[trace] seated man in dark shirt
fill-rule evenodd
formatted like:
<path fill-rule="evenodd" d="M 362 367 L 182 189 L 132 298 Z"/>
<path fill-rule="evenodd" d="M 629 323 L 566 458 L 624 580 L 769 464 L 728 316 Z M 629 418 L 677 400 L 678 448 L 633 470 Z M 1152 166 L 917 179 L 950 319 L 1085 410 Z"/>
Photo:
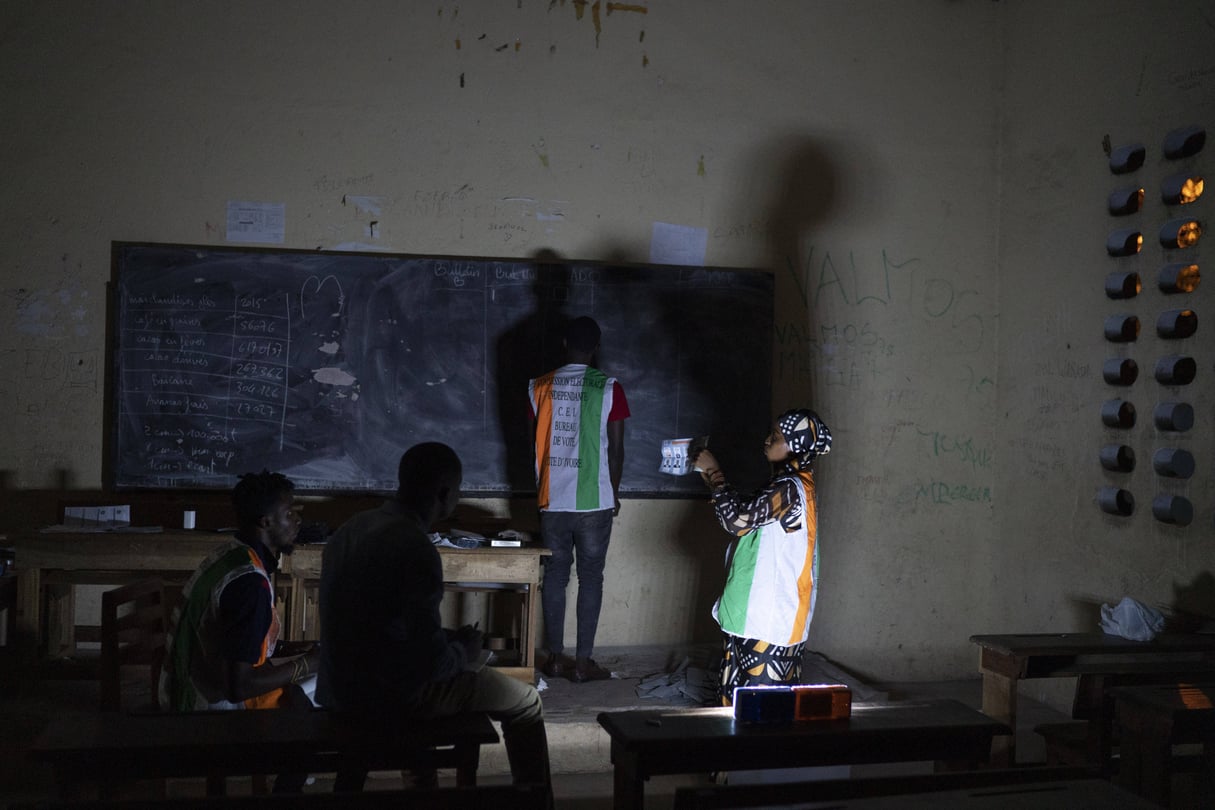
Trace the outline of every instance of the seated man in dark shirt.
<path fill-rule="evenodd" d="M 397 718 L 425 719 L 465 712 L 485 712 L 500 723 L 515 784 L 541 784 L 552 798 L 542 703 L 535 687 L 479 664 L 482 645 L 481 633 L 469 627 L 450 632 L 442 628 L 439 607 L 443 592 L 442 562 L 427 533 L 438 519 L 450 516 L 458 500 L 462 476 L 462 462 L 449 446 L 432 442 L 412 446 L 400 459 L 398 497 L 352 517 L 328 540 L 323 557 L 319 604 L 323 645 L 317 691 L 318 702 L 367 723 L 392 722 Z"/>
<path fill-rule="evenodd" d="M 270 660 L 279 643 L 281 624 L 276 607 L 273 578 L 281 554 L 291 554 L 300 526 L 300 516 L 294 509 L 293 483 L 281 474 L 266 472 L 242 475 L 231 495 L 239 526 L 235 537 L 207 556 L 186 584 L 181 601 L 173 612 L 165 662 L 158 687 L 161 708 L 172 711 L 257 708 L 303 707 L 311 704 L 300 683 L 307 684 L 316 668 L 318 653 L 315 648 L 277 665 Z M 302 775 L 281 776 L 276 782 L 276 791 L 302 788 Z"/>

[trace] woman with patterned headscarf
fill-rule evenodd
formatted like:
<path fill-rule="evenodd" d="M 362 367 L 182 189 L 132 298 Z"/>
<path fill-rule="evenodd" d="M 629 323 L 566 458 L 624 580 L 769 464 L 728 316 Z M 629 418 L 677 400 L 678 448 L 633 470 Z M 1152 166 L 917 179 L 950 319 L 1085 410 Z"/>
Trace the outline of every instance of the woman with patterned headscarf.
<path fill-rule="evenodd" d="M 808 409 L 793 409 L 781 414 L 765 442 L 765 453 L 775 472 L 769 483 L 751 496 L 742 497 L 728 484 L 712 452 L 703 449 L 691 459 L 711 489 L 715 513 L 722 526 L 736 538 L 728 554 L 726 586 L 712 611 L 724 634 L 720 689 L 722 705 L 732 705 L 735 687 L 800 682 L 801 661 L 816 600 L 818 580 L 817 507 L 812 467 L 815 458 L 830 451 L 833 437 L 819 415 Z"/>

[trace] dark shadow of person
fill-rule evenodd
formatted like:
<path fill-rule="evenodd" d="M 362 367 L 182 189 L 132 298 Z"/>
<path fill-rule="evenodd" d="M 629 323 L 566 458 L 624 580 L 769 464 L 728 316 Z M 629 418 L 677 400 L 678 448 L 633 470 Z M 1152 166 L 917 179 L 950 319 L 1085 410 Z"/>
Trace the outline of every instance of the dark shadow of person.
<path fill-rule="evenodd" d="M 775 394 L 788 400 L 785 404 L 775 403 L 774 410 L 779 412 L 785 407 L 823 407 L 815 399 L 819 393 L 814 386 L 815 358 L 808 356 L 815 347 L 795 338 L 786 342 L 780 335 L 813 335 L 813 275 L 804 246 L 807 238 L 828 219 L 839 200 L 839 173 L 825 143 L 813 139 L 790 136 L 774 146 L 778 154 L 779 167 L 772 200 L 767 212 L 769 265 L 775 276 L 776 300 L 775 322 L 798 327 L 785 332 L 778 329 L 773 385 Z"/>
<path fill-rule="evenodd" d="M 529 431 L 530 411 L 527 388 L 529 380 L 560 366 L 563 361 L 562 332 L 567 318 L 566 307 L 569 267 L 557 253 L 550 249 L 541 249 L 534 254 L 531 272 L 515 288 L 499 286 L 495 291 L 505 305 L 519 309 L 528 308 L 527 314 L 503 331 L 496 339 L 494 363 L 498 424 L 505 452 L 505 478 L 514 497 L 532 495 L 536 489 L 533 438 Z"/>
<path fill-rule="evenodd" d="M 1215 576 L 1207 570 L 1198 574 L 1189 584 L 1173 584 L 1174 597 L 1172 605 L 1167 610 L 1167 627 L 1169 631 L 1182 632 L 1215 632 Z"/>
<path fill-rule="evenodd" d="M 825 408 L 825 404 L 815 400 L 813 347 L 805 340 L 788 337 L 811 334 L 813 316 L 810 269 L 803 264 L 804 244 L 834 214 L 840 200 L 840 165 L 828 140 L 802 133 L 787 133 L 758 146 L 751 160 L 745 162 L 733 184 L 736 188 L 755 188 L 760 182 L 767 191 L 767 202 L 756 217 L 752 201 L 742 200 L 725 233 L 749 237 L 759 232 L 765 242 L 760 255 L 774 279 L 773 341 L 769 345 L 771 364 L 771 390 L 773 398 L 768 418 L 791 407 Z M 713 520 L 698 517 L 683 521 L 679 528 L 679 544 L 702 562 L 694 603 L 698 614 L 694 629 L 697 640 L 719 640 L 720 632 L 709 610 L 724 586 L 725 576 L 720 554 L 704 552 L 707 543 L 723 551 L 732 538 Z M 759 451 L 772 424 L 762 420 L 756 424 L 732 424 L 731 446 L 756 451 L 742 463 L 722 455 L 722 469 L 743 494 L 766 481 L 745 463 L 762 456 Z M 830 413 L 822 411 L 829 422 Z"/>

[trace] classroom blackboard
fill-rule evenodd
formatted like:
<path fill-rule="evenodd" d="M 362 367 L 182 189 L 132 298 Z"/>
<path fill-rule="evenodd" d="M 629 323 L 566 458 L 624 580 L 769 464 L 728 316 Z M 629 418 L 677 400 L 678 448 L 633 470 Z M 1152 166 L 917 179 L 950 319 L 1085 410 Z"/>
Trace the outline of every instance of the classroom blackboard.
<path fill-rule="evenodd" d="M 773 281 L 770 274 L 750 270 L 153 244 L 113 244 L 107 480 L 115 488 L 230 488 L 240 473 L 268 468 L 288 474 L 302 490 L 392 492 L 400 453 L 418 441 L 439 440 L 454 446 L 464 461 L 464 493 L 471 495 L 522 495 L 536 491 L 528 425 L 527 381 L 563 363 L 561 329 L 569 318 L 590 314 L 604 332 L 595 365 L 621 380 L 629 406 L 622 494 L 641 496 L 703 495 L 700 477 L 659 473 L 662 440 L 707 434 L 725 470 L 740 484 L 757 485 L 767 474 L 761 443 L 770 423 Z"/>

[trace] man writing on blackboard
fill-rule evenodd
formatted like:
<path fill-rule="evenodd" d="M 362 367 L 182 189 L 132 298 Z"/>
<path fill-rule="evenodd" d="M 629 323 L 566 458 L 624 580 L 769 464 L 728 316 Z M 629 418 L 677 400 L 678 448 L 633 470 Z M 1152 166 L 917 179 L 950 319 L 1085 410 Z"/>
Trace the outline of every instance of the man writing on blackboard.
<path fill-rule="evenodd" d="M 547 657 L 541 671 L 550 677 L 568 677 L 576 683 L 609 678 L 611 673 L 595 664 L 592 654 L 602 600 L 604 568 L 614 516 L 620 512 L 619 491 L 624 459 L 624 420 L 631 415 L 620 382 L 590 365 L 600 344 L 601 330 L 592 318 L 584 316 L 569 321 L 565 331 L 566 364 L 528 383 L 533 422 L 541 538 L 552 554 L 545 563 L 542 591 Z M 564 654 L 566 590 L 576 558 L 578 579 L 576 656 L 572 662 Z"/>

